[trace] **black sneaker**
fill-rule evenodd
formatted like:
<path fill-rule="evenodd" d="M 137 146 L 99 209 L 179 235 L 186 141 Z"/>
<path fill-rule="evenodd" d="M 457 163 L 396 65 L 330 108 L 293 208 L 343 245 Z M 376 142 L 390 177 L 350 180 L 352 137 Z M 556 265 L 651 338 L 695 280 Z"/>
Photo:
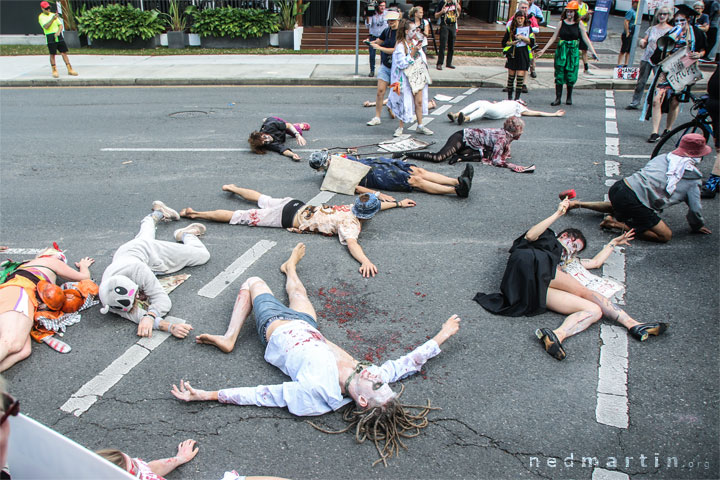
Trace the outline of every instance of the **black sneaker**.
<path fill-rule="evenodd" d="M 392 154 L 392 158 L 395 159 L 399 159 L 404 157 L 405 155 L 405 153 L 403 152 L 395 152 L 393 153 Z"/>
<path fill-rule="evenodd" d="M 375 76 L 375 72 L 374 71 L 370 71 L 369 75 L 367 76 L 369 77 L 373 77 Z"/>
<path fill-rule="evenodd" d="M 527 86 L 524 83 L 521 90 L 522 93 L 529 93 Z"/>
<path fill-rule="evenodd" d="M 627 110 L 638 110 L 639 108 L 639 106 L 635 104 L 631 104 L 627 106 L 624 108 Z"/>
<path fill-rule="evenodd" d="M 467 177 L 468 179 L 472 181 L 474 174 L 474 168 L 471 164 L 467 164 L 461 176 L 463 177 Z"/>
<path fill-rule="evenodd" d="M 462 176 L 458 178 L 459 182 L 455 187 L 455 190 L 458 197 L 463 198 L 467 198 L 469 195 L 471 184 L 470 180 L 466 177 Z"/>
<path fill-rule="evenodd" d="M 458 125 L 462 125 L 464 123 L 465 119 L 465 117 L 463 113 L 461 111 L 458 115 L 457 121 Z"/>
<path fill-rule="evenodd" d="M 534 70 L 530 72 L 531 79 L 532 78 L 537 78 L 537 75 L 535 71 Z"/>
<path fill-rule="evenodd" d="M 647 143 L 655 143 L 660 137 L 661 136 L 656 133 L 652 133 L 648 139 L 647 138 Z"/>

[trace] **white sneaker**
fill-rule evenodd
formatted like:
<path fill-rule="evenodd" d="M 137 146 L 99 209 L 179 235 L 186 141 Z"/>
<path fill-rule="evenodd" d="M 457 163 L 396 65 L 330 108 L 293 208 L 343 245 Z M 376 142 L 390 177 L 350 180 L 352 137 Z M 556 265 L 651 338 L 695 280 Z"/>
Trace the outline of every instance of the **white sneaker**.
<path fill-rule="evenodd" d="M 196 236 L 200 236 L 205 234 L 206 228 L 203 224 L 199 223 L 193 223 L 181 229 L 174 230 L 174 237 L 176 241 L 181 242 L 184 234 L 191 234 Z"/>
<path fill-rule="evenodd" d="M 368 126 L 373 126 L 380 125 L 381 123 L 381 119 L 378 117 L 374 117 L 369 121 L 367 123 Z"/>
<path fill-rule="evenodd" d="M 398 137 L 403 135 L 403 127 L 398 127 L 395 131 L 393 135 L 394 137 Z"/>
<path fill-rule="evenodd" d="M 166 221 L 179 220 L 180 218 L 178 212 L 166 206 L 162 201 L 157 200 L 152 203 L 152 211 L 160 211 L 163 215 L 162 221 Z"/>
<path fill-rule="evenodd" d="M 428 135 L 432 135 L 435 133 L 423 125 L 418 125 L 416 131 L 423 134 Z"/>

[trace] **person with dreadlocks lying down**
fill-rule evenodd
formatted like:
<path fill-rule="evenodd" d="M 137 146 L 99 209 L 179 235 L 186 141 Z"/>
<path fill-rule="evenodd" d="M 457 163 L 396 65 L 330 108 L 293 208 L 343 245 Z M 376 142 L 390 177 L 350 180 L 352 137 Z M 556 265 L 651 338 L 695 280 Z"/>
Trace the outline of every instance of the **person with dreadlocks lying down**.
<path fill-rule="evenodd" d="M 418 372 L 427 361 L 440 353 L 440 346 L 459 330 L 460 318 L 456 315 L 451 316 L 433 338 L 398 360 L 388 361 L 379 366 L 356 360 L 346 351 L 325 338 L 318 329 L 316 312 L 296 271 L 297 264 L 305 255 L 305 245 L 298 242 L 287 261 L 279 268 L 286 276 L 286 288 L 289 299 L 289 308 L 275 298 L 267 284 L 259 277 L 251 277 L 242 285 L 235 303 L 228 328 L 224 335 L 203 334 L 196 337 L 196 343 L 212 345 L 227 353 L 232 351 L 245 320 L 253 309 L 258 335 L 265 348 L 265 359 L 292 379 L 281 384 L 221 389 L 217 391 L 207 391 L 193 388 L 188 381 L 181 380 L 180 386 L 173 385 L 172 394 L 182 401 L 215 401 L 240 405 L 252 405 L 268 407 L 287 407 L 290 413 L 299 416 L 315 416 L 336 410 L 354 401 L 356 414 L 349 420 L 362 425 L 368 424 L 368 434 L 378 424 L 384 432 L 389 424 L 403 433 L 404 429 L 416 431 L 428 424 L 425 416 L 432 407 L 421 407 L 424 411 L 419 415 L 410 415 L 399 402 L 399 395 L 387 385 Z M 386 443 L 380 460 L 384 461 L 398 447 L 391 435 L 382 436 Z"/>

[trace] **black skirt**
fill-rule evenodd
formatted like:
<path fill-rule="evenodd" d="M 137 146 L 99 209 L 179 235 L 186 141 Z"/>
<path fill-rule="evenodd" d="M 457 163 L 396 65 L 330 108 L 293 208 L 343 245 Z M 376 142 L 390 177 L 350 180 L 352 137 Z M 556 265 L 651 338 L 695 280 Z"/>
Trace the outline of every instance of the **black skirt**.
<path fill-rule="evenodd" d="M 528 242 L 523 235 L 514 241 L 500 287 L 501 293 L 490 294 L 478 293 L 474 298 L 481 306 L 492 313 L 505 316 L 531 316 L 540 314 L 546 311 L 547 292 L 550 281 L 554 278 L 557 266 L 560 262 L 563 248 L 556 238 L 554 232 L 548 228 L 535 242 Z"/>
<path fill-rule="evenodd" d="M 527 46 L 517 47 L 511 46 L 506 52 L 506 60 L 505 68 L 517 71 L 529 71 L 530 63 L 529 51 Z"/>

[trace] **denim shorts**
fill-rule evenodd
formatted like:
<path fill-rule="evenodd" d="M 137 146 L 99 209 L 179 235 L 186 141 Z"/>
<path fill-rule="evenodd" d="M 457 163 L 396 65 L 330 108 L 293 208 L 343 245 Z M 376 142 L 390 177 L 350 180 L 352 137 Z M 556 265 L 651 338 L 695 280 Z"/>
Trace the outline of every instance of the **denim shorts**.
<path fill-rule="evenodd" d="M 261 342 L 265 347 L 267 344 L 266 333 L 269 325 L 275 320 L 299 320 L 304 321 L 316 329 L 318 326 L 315 320 L 311 315 L 293 310 L 278 301 L 272 294 L 264 293 L 257 296 L 253 301 L 253 307 L 257 331 Z"/>
<path fill-rule="evenodd" d="M 391 77 L 391 73 L 390 68 L 389 68 L 383 64 L 381 64 L 380 68 L 377 74 L 377 78 L 386 82 L 389 84 L 390 82 Z"/>

